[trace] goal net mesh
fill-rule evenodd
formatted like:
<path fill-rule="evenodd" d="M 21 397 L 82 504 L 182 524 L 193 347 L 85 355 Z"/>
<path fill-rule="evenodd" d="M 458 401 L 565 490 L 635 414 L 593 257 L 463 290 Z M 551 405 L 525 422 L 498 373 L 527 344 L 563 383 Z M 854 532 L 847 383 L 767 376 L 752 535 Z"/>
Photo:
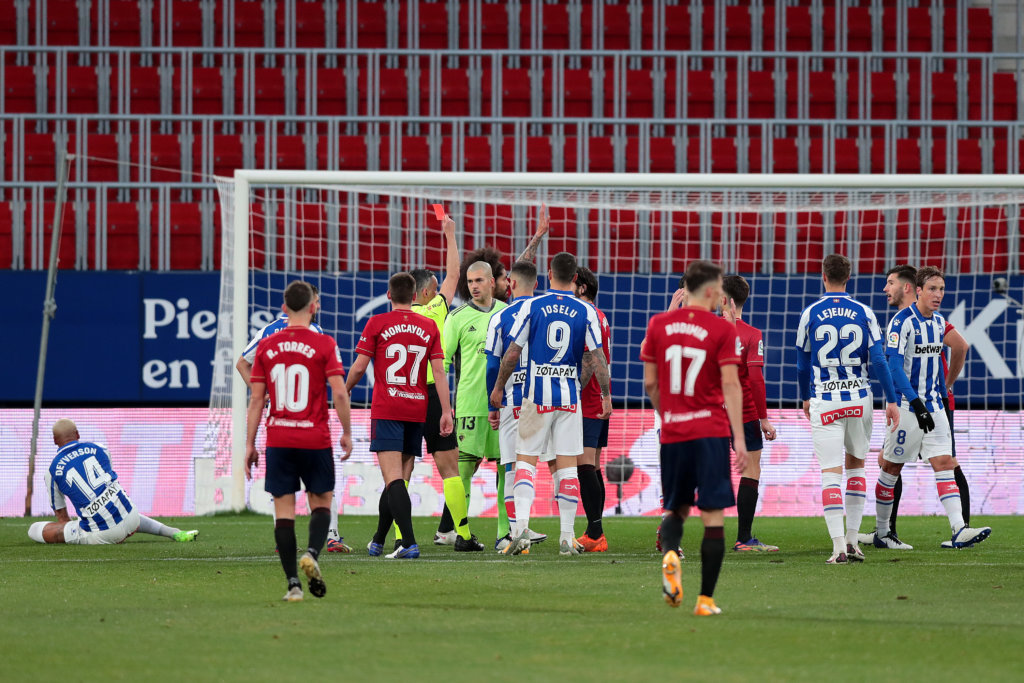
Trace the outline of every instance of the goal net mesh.
<path fill-rule="evenodd" d="M 660 490 L 657 432 L 643 388 L 639 347 L 651 315 L 665 310 L 688 262 L 703 257 L 747 278 L 752 293 L 741 315 L 764 334 L 768 413 L 780 436 L 764 448 L 759 515 L 820 515 L 820 473 L 812 452 L 809 426 L 797 408 L 795 332 L 801 310 L 821 294 L 821 259 L 832 251 L 846 254 L 853 261 L 852 295 L 872 307 L 883 327 L 893 315 L 882 292 L 886 269 L 899 264 L 934 265 L 948 273 L 942 312 L 973 345 L 960 380 L 955 383 L 957 449 L 979 511 L 1015 513 L 1022 504 L 1021 417 L 1024 322 L 1017 300 L 1023 288 L 1019 222 L 1024 193 L 1015 190 L 796 189 L 647 189 L 640 187 L 597 188 L 368 185 L 338 185 L 325 181 L 316 185 L 264 184 L 249 186 L 247 267 L 240 273 L 233 266 L 234 182 L 219 181 L 224 241 L 220 321 L 206 452 L 215 458 L 218 481 L 242 476 L 231 464 L 231 415 L 246 409 L 231 402 L 233 367 L 248 339 L 233 339 L 228 322 L 235 313 L 247 316 L 249 338 L 280 313 L 283 287 L 298 278 L 317 285 L 322 300 L 318 323 L 337 340 L 346 368 L 353 362 L 356 342 L 368 316 L 388 310 L 387 279 L 394 272 L 425 267 L 444 278 L 445 242 L 431 205 L 440 203 L 457 224 L 456 241 L 462 258 L 481 246 L 497 248 L 507 270 L 533 237 L 542 203 L 548 209 L 551 229 L 536 251 L 540 273 L 545 274 L 551 255 L 567 250 L 599 277 L 596 306 L 608 316 L 611 328 L 613 414 L 608 445 L 601 457 L 604 467 L 628 459 L 635 469 L 621 491 L 623 514 L 659 514 Z M 381 480 L 368 446 L 369 413 L 358 409 L 353 412 L 354 458 L 338 467 L 337 493 L 344 513 L 375 514 Z M 418 464 L 410 489 L 417 515 L 441 512 L 441 483 L 428 457 Z M 930 477 L 910 466 L 904 485 L 903 514 L 941 513 Z M 472 516 L 496 514 L 493 465 L 484 465 L 473 482 Z M 268 510 L 260 468 L 246 494 L 250 508 Z M 539 485 L 536 514 L 555 514 L 549 479 Z M 356 407 L 369 405 L 370 372 L 351 396 Z M 232 310 L 236 287 L 247 289 L 248 311 Z M 878 414 L 872 442 L 873 453 L 880 448 L 884 431 Z M 616 486 L 609 482 L 607 500 L 610 515 L 619 498 Z M 873 455 L 869 455 L 869 478 L 876 473 Z"/>

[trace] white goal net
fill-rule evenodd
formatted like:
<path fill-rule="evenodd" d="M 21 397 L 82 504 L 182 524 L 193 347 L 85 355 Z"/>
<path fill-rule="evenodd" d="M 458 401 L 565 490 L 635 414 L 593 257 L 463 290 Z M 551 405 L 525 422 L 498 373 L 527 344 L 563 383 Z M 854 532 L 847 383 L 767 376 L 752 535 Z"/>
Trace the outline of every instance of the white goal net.
<path fill-rule="evenodd" d="M 1024 370 L 1024 284 L 1020 227 L 1024 182 L 1018 176 L 824 176 L 381 173 L 239 171 L 234 179 L 220 179 L 223 264 L 216 365 L 206 452 L 215 468 L 216 484 L 206 492 L 223 507 L 268 509 L 260 471 L 248 490 L 239 465 L 244 457 L 245 389 L 233 367 L 247 341 L 280 311 L 283 287 L 299 278 L 317 285 L 321 298 L 320 326 L 337 340 L 347 368 L 366 318 L 387 309 L 387 278 L 394 272 L 426 267 L 444 278 L 445 241 L 431 205 L 441 203 L 456 222 L 460 256 L 486 246 L 500 250 L 507 270 L 533 237 L 541 204 L 547 205 L 552 223 L 536 254 L 542 275 L 555 252 L 568 251 L 599 276 L 597 306 L 608 316 L 612 332 L 612 388 L 615 411 L 602 464 L 627 457 L 636 469 L 621 493 L 623 514 L 659 514 L 660 487 L 654 418 L 643 391 L 639 346 L 650 316 L 665 309 L 688 262 L 706 257 L 748 280 L 752 292 L 742 317 L 764 332 L 768 407 L 780 437 L 764 447 L 759 515 L 820 514 L 819 471 L 812 455 L 809 429 L 796 403 L 794 335 L 800 311 L 821 294 L 820 263 L 825 254 L 841 251 L 854 262 L 850 293 L 873 308 L 883 326 L 892 316 L 882 292 L 887 269 L 898 264 L 935 265 L 946 272 L 946 295 L 941 311 L 971 343 L 967 364 L 955 386 L 957 450 L 979 512 L 1024 513 L 1024 421 L 1020 416 Z M 344 513 L 375 514 L 380 478 L 368 447 L 368 411 L 353 411 L 356 453 L 339 469 L 337 495 Z M 417 467 L 410 490 L 417 515 L 441 511 L 441 484 L 428 457 Z M 903 514 L 940 513 L 929 476 L 905 476 Z M 493 515 L 497 506 L 492 467 L 484 466 L 474 481 L 471 515 Z M 365 378 L 352 394 L 355 406 L 368 404 L 370 385 Z M 609 484 L 608 508 L 618 503 L 618 490 Z M 546 514 L 542 482 L 536 514 Z M 876 425 L 873 448 L 880 448 L 883 429 Z"/>

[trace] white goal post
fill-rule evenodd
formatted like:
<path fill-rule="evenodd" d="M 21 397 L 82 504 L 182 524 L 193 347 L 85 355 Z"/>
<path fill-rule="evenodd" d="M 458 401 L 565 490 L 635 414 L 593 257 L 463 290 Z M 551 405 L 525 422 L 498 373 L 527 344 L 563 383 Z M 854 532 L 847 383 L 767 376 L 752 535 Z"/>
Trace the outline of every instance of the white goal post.
<path fill-rule="evenodd" d="M 688 257 L 708 257 L 760 284 L 751 305 L 762 315 L 772 301 L 772 316 L 759 318 L 763 327 L 777 321 L 779 326 L 766 330 L 767 345 L 783 354 L 792 341 L 782 322 L 815 294 L 813 260 L 826 250 L 849 251 L 858 278 L 858 264 L 879 283 L 881 264 L 934 262 L 960 277 L 959 284 L 1002 273 L 1012 278 L 1021 272 L 1020 208 L 1024 203 L 1024 175 L 984 175 L 485 173 L 236 170 L 233 178 L 217 178 L 221 199 L 221 298 L 207 455 L 217 460 L 226 505 L 235 510 L 246 508 L 245 454 L 246 386 L 233 367 L 254 330 L 254 310 L 279 308 L 280 292 L 269 294 L 281 277 L 367 280 L 372 272 L 393 272 L 421 266 L 424 252 L 436 259 L 439 248 L 420 213 L 432 200 L 467 208 L 465 241 L 479 247 L 494 230 L 507 241 L 506 268 L 534 231 L 534 208 L 542 202 L 567 216 L 552 243 L 575 247 L 581 262 L 613 283 L 599 308 L 611 308 L 624 329 L 625 349 L 612 362 L 625 365 L 635 362 L 637 336 L 646 319 L 663 308 Z M 1021 406 L 1020 370 L 1015 366 L 989 394 L 980 378 L 965 390 L 965 398 L 978 407 Z M 617 405 L 637 407 L 644 404 L 642 388 L 628 372 L 622 380 L 613 373 Z M 789 405 L 783 367 L 768 386 L 770 405 Z M 996 344 L 1001 353 L 1020 335 L 1011 319 Z M 537 262 L 542 275 L 552 251 L 543 247 Z M 341 299 L 363 289 L 328 288 Z M 268 274 L 254 286 L 253 270 Z M 339 344 L 348 366 L 351 349 Z M 390 244 L 375 242 L 376 236 L 390 235 Z M 363 216 L 373 216 L 373 226 L 361 224 Z M 875 306 L 881 323 L 890 316 Z M 661 279 L 663 286 L 656 292 L 650 281 Z"/>

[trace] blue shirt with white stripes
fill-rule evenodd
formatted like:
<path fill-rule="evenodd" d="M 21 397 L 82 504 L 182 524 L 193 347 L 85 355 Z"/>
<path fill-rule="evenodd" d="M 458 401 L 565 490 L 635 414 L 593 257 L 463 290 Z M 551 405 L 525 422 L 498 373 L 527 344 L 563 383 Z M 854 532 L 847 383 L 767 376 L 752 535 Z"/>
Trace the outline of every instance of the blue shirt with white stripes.
<path fill-rule="evenodd" d="M 897 388 L 908 387 L 911 391 L 900 391 L 901 405 L 909 409 L 909 401 L 920 397 L 930 412 L 943 411 L 942 397 L 945 392 L 945 380 L 942 362 L 946 321 L 942 315 L 935 313 L 926 317 L 915 304 L 900 310 L 889 323 L 886 336 L 886 351 Z M 901 371 L 905 377 L 899 377 Z"/>
<path fill-rule="evenodd" d="M 490 319 L 487 335 L 485 349 L 489 357 L 488 362 L 489 368 L 496 358 L 500 364 L 500 359 L 513 341 L 510 333 L 515 321 L 516 315 L 524 303 L 533 297 L 524 297 L 515 298 L 509 305 L 495 313 Z M 506 382 L 502 405 L 510 405 L 516 408 L 521 407 L 528 362 L 528 350 L 524 347 L 521 354 L 518 366 Z"/>
<path fill-rule="evenodd" d="M 809 355 L 813 396 L 823 400 L 847 402 L 870 397 L 869 368 L 872 347 L 878 346 L 877 354 L 881 358 L 881 332 L 874 313 L 866 306 L 852 299 L 847 292 L 826 294 L 803 311 L 797 333 L 796 345 L 799 351 Z"/>
<path fill-rule="evenodd" d="M 575 297 L 572 291 L 552 290 L 525 301 L 517 314 L 509 336 L 515 343 L 529 352 L 524 396 L 540 407 L 568 407 L 579 405 L 581 390 L 580 381 L 582 358 L 585 351 L 594 351 L 601 348 L 601 334 L 599 318 L 593 306 Z"/>
<path fill-rule="evenodd" d="M 261 340 L 283 329 L 288 326 L 288 317 L 286 313 L 280 313 L 278 318 L 262 328 L 259 331 L 244 349 L 242 356 L 250 365 L 254 362 L 257 346 Z M 309 327 L 315 331 L 322 334 L 323 330 L 318 324 L 314 322 Z"/>
<path fill-rule="evenodd" d="M 61 447 L 46 473 L 46 483 L 51 505 L 54 510 L 66 508 L 65 496 L 71 500 L 80 518 L 79 525 L 85 531 L 105 530 L 119 524 L 133 509 L 132 503 L 117 481 L 118 477 L 112 468 L 109 455 L 102 445 L 89 442 L 73 441 Z"/>

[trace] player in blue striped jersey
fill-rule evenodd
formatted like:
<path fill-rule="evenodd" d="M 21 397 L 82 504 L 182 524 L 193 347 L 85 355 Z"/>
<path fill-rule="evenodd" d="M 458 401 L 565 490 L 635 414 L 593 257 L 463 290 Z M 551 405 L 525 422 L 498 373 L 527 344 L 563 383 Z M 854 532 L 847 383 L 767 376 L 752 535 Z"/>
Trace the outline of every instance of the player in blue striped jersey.
<path fill-rule="evenodd" d="M 81 441 L 76 425 L 70 419 L 60 419 L 53 425 L 53 439 L 59 450 L 44 476 L 51 506 L 57 515 L 58 522 L 35 522 L 28 531 L 29 538 L 41 543 L 59 543 L 88 545 L 120 543 L 137 531 L 166 537 L 181 542 L 193 541 L 198 535 L 198 530 L 185 531 L 167 526 L 141 514 L 121 486 L 111 464 L 109 455 L 103 445 Z M 75 507 L 80 519 L 71 519 L 67 509 L 67 498 Z"/>
<path fill-rule="evenodd" d="M 515 524 L 515 510 L 513 494 L 514 477 L 512 473 L 515 467 L 518 423 L 527 371 L 528 348 L 524 348 L 520 356 L 519 365 L 506 382 L 501 411 L 491 408 L 488 419 L 492 429 L 498 430 L 501 458 L 499 464 L 504 473 L 502 491 L 504 508 L 511 526 Z M 525 301 L 533 298 L 537 282 L 537 268 L 531 261 L 516 261 L 509 273 L 509 284 L 512 300 L 508 306 L 495 313 L 490 319 L 485 348 L 487 354 L 487 388 L 488 396 L 493 391 L 499 373 L 501 357 L 513 341 L 510 334 L 516 315 Z M 511 532 L 495 542 L 495 549 L 502 552 L 512 543 Z M 546 540 L 546 535 L 529 530 L 529 540 L 534 544 Z M 542 459 L 549 459 L 549 466 L 555 464 L 548 454 Z"/>
<path fill-rule="evenodd" d="M 937 312 L 945 293 L 944 275 L 938 268 L 927 266 L 918 270 L 916 276 L 917 300 L 900 311 L 890 322 L 886 337 L 886 352 L 898 394 L 902 419 L 900 431 L 887 435 L 883 449 L 883 462 L 876 488 L 876 531 L 874 545 L 885 548 L 896 481 L 905 463 L 916 461 L 919 457 L 928 461 L 933 469 L 939 498 L 947 515 L 951 530 L 951 545 L 955 548 L 967 547 L 984 540 L 992 533 L 990 527 L 970 528 L 964 521 L 958 484 L 955 479 L 951 432 L 943 403 L 947 393 L 942 359 L 946 326 L 945 318 Z"/>
<path fill-rule="evenodd" d="M 845 289 L 851 273 L 851 263 L 844 255 L 832 254 L 823 260 L 824 296 L 803 311 L 797 333 L 798 367 L 798 384 L 805 414 L 811 423 L 814 450 L 822 471 L 822 501 L 826 525 L 833 544 L 829 565 L 863 560 L 864 556 L 857 545 L 857 536 L 866 500 L 865 458 L 871 436 L 873 403 L 868 371 L 869 363 L 886 396 L 886 417 L 892 431 L 899 423 L 895 392 L 883 351 L 879 326 L 873 312 L 866 306 L 852 299 Z M 843 498 L 841 489 L 844 454 L 847 473 L 845 531 Z"/>
<path fill-rule="evenodd" d="M 601 333 L 597 314 L 592 306 L 576 298 L 573 289 L 577 267 L 575 256 L 562 251 L 552 259 L 548 274 L 550 291 L 523 302 L 509 336 L 514 339 L 503 355 L 499 374 L 490 398 L 492 407 L 501 408 L 505 383 L 517 368 L 523 348 L 529 346 L 527 374 L 520 420 L 514 493 L 516 528 L 508 553 L 519 554 L 530 546 L 527 532 L 530 509 L 534 496 L 534 480 L 537 459 L 551 448 L 556 456 L 556 497 L 560 520 L 560 554 L 576 555 L 574 520 L 579 498 L 579 484 L 576 466 L 577 459 L 583 452 L 580 400 L 581 388 L 594 375 L 601 388 L 605 418 L 612 413 L 608 369 L 603 354 L 594 352 L 601 348 Z"/>

